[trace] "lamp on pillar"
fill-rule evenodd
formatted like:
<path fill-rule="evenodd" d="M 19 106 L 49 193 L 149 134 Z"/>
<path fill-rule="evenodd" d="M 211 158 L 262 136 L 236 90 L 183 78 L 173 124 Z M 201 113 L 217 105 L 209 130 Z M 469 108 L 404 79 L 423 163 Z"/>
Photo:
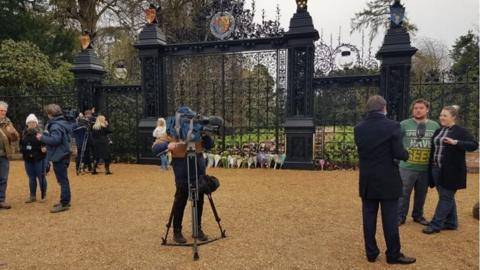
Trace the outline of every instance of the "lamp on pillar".
<path fill-rule="evenodd" d="M 411 46 L 409 33 L 402 24 L 405 18 L 405 7 L 401 5 L 400 0 L 396 0 L 390 7 L 390 26 L 384 38 L 383 45 L 377 53 L 375 57 L 381 61 L 380 91 L 381 95 L 385 98 L 388 104 L 388 117 L 395 120 L 401 120 L 407 117 L 408 113 L 408 104 L 410 96 L 410 80 L 411 58 L 416 53 L 417 49 Z"/>

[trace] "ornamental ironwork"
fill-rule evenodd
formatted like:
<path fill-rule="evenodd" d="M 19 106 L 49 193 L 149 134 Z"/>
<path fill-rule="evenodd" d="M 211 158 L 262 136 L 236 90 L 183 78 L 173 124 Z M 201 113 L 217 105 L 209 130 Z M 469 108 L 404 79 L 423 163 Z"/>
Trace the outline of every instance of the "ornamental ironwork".
<path fill-rule="evenodd" d="M 378 61 L 372 57 L 370 53 L 365 57 L 363 51 L 359 49 L 354 45 L 347 43 L 340 43 L 336 46 L 326 44 L 322 39 L 315 44 L 315 60 L 314 65 L 315 73 L 315 77 L 327 76 L 333 71 L 342 71 L 358 69 L 364 72 L 367 71 L 377 71 L 379 67 Z"/>

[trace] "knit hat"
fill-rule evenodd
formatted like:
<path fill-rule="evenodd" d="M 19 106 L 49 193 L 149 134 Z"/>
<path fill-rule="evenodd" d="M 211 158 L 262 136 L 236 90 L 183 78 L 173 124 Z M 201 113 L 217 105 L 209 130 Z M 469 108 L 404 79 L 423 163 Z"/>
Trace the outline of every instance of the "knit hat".
<path fill-rule="evenodd" d="M 26 119 L 26 123 L 28 124 L 30 122 L 34 122 L 38 124 L 38 120 L 36 116 L 33 114 L 29 114 L 27 118 Z"/>

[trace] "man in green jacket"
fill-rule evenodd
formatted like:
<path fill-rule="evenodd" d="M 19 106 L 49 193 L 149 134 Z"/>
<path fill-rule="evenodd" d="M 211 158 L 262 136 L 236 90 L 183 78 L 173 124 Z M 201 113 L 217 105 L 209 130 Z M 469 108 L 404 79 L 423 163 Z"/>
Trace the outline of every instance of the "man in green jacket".
<path fill-rule="evenodd" d="M 425 201 L 428 188 L 428 175 L 427 171 L 428 167 L 431 138 L 433 134 L 439 127 L 438 123 L 428 119 L 430 104 L 426 100 L 418 99 L 412 103 L 412 118 L 406 119 L 400 123 L 401 127 L 403 145 L 409 151 L 409 160 L 400 162 L 400 174 L 403 184 L 403 191 L 402 195 L 399 199 L 398 216 L 399 225 L 404 224 L 409 210 L 410 196 L 413 189 L 415 190 L 412 216 L 414 221 L 423 225 L 427 225 L 428 221 L 424 218 L 423 211 Z"/>

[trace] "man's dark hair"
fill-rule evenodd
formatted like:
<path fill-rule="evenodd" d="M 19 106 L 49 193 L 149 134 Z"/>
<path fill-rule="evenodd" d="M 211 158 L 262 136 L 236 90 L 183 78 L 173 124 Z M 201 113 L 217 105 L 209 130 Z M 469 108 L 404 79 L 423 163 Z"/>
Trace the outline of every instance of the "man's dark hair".
<path fill-rule="evenodd" d="M 368 112 L 375 111 L 379 111 L 383 109 L 386 105 L 387 104 L 385 100 L 382 96 L 378 95 L 374 95 L 369 98 L 366 104 L 366 111 Z"/>
<path fill-rule="evenodd" d="M 415 105 L 420 103 L 425 105 L 427 109 L 430 109 L 430 103 L 424 99 L 417 99 L 413 101 L 411 105 L 411 110 L 413 110 L 413 108 Z"/>

